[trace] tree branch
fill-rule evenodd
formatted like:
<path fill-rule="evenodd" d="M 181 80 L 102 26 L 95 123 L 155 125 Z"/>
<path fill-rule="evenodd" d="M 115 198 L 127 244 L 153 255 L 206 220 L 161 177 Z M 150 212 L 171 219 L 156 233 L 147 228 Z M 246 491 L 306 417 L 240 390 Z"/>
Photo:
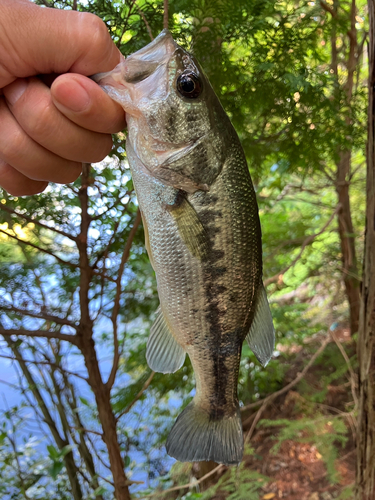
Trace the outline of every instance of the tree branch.
<path fill-rule="evenodd" d="M 116 419 L 117 421 L 124 415 L 130 411 L 130 410 L 134 405 L 140 398 L 145 391 L 149 386 L 156 372 L 152 371 L 150 375 L 139 392 L 135 397 L 131 403 L 127 406 L 125 410 L 124 409 Z"/>
<path fill-rule="evenodd" d="M 168 29 L 168 0 L 164 0 L 164 10 L 163 23 L 163 27 L 164 29 Z"/>
<path fill-rule="evenodd" d="M 200 478 L 195 480 L 194 481 L 180 486 L 176 486 L 162 491 L 147 495 L 141 497 L 137 500 L 142 500 L 146 498 L 149 498 L 157 496 L 163 496 L 167 493 L 180 490 L 181 489 L 185 489 L 189 488 L 194 487 L 202 482 L 214 474 L 225 468 L 224 464 L 220 464 L 212 470 Z"/>
<path fill-rule="evenodd" d="M 60 325 L 68 326 L 74 329 L 77 329 L 77 326 L 76 326 L 68 320 L 57 316 L 46 313 L 41 313 L 33 312 L 28 310 L 6 305 L 5 307 L 0 304 L 0 310 L 7 311 L 15 312 L 23 315 L 46 320 L 54 322 Z"/>
<path fill-rule="evenodd" d="M 319 356 L 323 352 L 327 345 L 330 341 L 328 334 L 317 351 L 316 351 L 302 371 L 297 376 L 294 380 L 281 389 L 275 392 L 263 399 L 247 405 L 240 408 L 240 412 L 251 409 L 264 404 L 268 404 L 279 396 L 287 392 L 293 387 L 301 381 Z"/>
<path fill-rule="evenodd" d="M 132 0 L 132 2 L 129 8 L 129 10 L 126 18 L 124 21 L 124 25 L 121 34 L 117 43 L 116 44 L 117 48 L 119 48 L 120 47 L 122 38 L 125 32 L 128 27 L 128 21 L 132 12 L 132 9 L 136 1 L 137 0 Z"/>
<path fill-rule="evenodd" d="M 21 336 L 34 337 L 42 337 L 52 339 L 58 339 L 66 341 L 71 343 L 75 345 L 78 343 L 76 335 L 62 334 L 64 333 L 45 331 L 41 330 L 37 330 L 31 331 L 33 330 L 17 329 L 6 329 L 0 328 L 0 334 L 6 337 L 9 337 L 13 335 Z"/>
<path fill-rule="evenodd" d="M 27 381 L 29 389 L 30 389 L 43 415 L 44 419 L 50 430 L 58 447 L 60 450 L 69 444 L 69 443 L 62 438 L 42 395 L 34 378 L 23 359 L 21 354 L 15 342 L 10 339 L 5 339 L 8 345 L 16 357 L 18 357 L 23 361 L 19 361 L 19 365 Z M 73 453 L 71 451 L 65 455 L 64 460 L 70 483 L 74 500 L 82 500 L 83 497 L 81 489 L 77 476 L 77 468 L 75 462 Z"/>
<path fill-rule="evenodd" d="M 95 260 L 94 264 L 91 266 L 93 270 L 97 267 L 99 262 L 102 258 L 105 263 L 105 261 L 108 255 L 110 247 L 112 244 L 114 239 L 121 220 L 121 215 L 115 223 L 113 231 L 108 243 L 104 249 L 99 252 L 98 251 L 97 257 Z M 104 270 L 105 272 L 105 267 Z"/>
<path fill-rule="evenodd" d="M 140 9 L 138 5 L 136 5 L 138 11 L 146 26 L 148 33 L 150 37 L 151 41 L 155 40 L 154 39 L 150 26 L 144 14 L 141 9 Z"/>
<path fill-rule="evenodd" d="M 88 211 L 88 195 L 89 177 L 91 165 L 87 163 L 84 163 L 82 168 L 81 181 L 81 186 L 79 190 L 79 198 L 81 209 L 81 217 L 80 232 L 77 239 L 77 245 L 79 253 L 80 273 L 80 282 L 79 291 L 81 318 L 80 325 L 85 331 L 85 335 L 92 337 L 92 321 L 90 317 L 89 306 L 89 293 L 90 281 L 92 270 L 89 263 L 89 259 L 87 251 L 87 245 L 88 233 L 91 221 Z"/>
<path fill-rule="evenodd" d="M 4 234 L 9 237 L 14 239 L 20 243 L 30 246 L 41 252 L 45 253 L 51 256 L 61 263 L 78 269 L 78 265 L 68 261 L 66 261 L 57 256 L 52 252 L 48 250 L 42 248 L 34 244 L 29 241 L 25 241 L 21 239 L 14 235 L 9 234 L 9 233 L 2 229 L 0 229 L 0 232 Z"/>
<path fill-rule="evenodd" d="M 49 230 L 53 231 L 74 241 L 76 241 L 76 237 L 75 237 L 68 233 L 54 227 L 51 227 L 41 222 L 37 219 L 34 219 L 24 214 L 22 214 L 4 205 L 0 204 L 0 210 L 7 212 L 7 213 L 16 215 L 21 218 L 27 221 L 28 222 L 35 224 L 47 230 Z"/>
<path fill-rule="evenodd" d="M 128 191 L 125 193 L 120 195 L 120 192 L 114 203 L 101 213 L 95 215 L 91 217 L 92 221 L 95 221 L 99 219 L 105 215 L 114 208 L 118 205 L 121 204 L 121 198 L 126 197 L 124 196 L 129 196 L 129 199 L 133 191 Z"/>
<path fill-rule="evenodd" d="M 114 485 L 116 500 L 130 500 L 131 498 L 128 486 L 124 463 L 118 439 L 115 417 L 110 403 L 110 392 L 103 380 L 98 361 L 93 334 L 93 321 L 90 315 L 90 301 L 89 294 L 91 282 L 92 270 L 89 263 L 89 257 L 87 251 L 87 239 L 91 218 L 88 212 L 89 201 L 88 194 L 90 164 L 84 163 L 81 178 L 81 187 L 79 191 L 79 198 L 81 209 L 81 216 L 80 233 L 77 240 L 81 270 L 79 296 L 81 316 L 78 334 L 78 346 L 83 355 L 88 374 L 89 383 L 95 396 L 99 418 L 103 431 L 103 440 L 107 448 Z"/>
<path fill-rule="evenodd" d="M 19 480 L 21 484 L 21 489 L 25 500 L 30 500 L 30 498 L 27 494 L 27 489 L 29 489 L 25 486 L 25 482 L 23 477 L 23 473 L 20 462 L 19 457 L 20 454 L 17 449 L 16 443 L 12 435 L 12 438 L 8 432 L 7 437 L 13 449 L 15 459 L 17 466 Z M 14 426 L 13 428 L 13 436 L 14 434 Z"/>
<path fill-rule="evenodd" d="M 320 1 L 320 4 L 323 9 L 324 10 L 330 14 L 333 18 L 337 18 L 337 12 L 334 11 L 328 4 L 323 1 Z"/>
<path fill-rule="evenodd" d="M 139 208 L 132 228 L 129 233 L 125 247 L 123 252 L 116 282 L 117 287 L 111 319 L 113 325 L 114 347 L 114 357 L 111 371 L 105 387 L 110 390 L 114 383 L 118 367 L 119 357 L 119 347 L 117 325 L 117 318 L 120 306 L 121 288 L 121 281 L 125 266 L 130 254 L 130 251 L 136 232 L 141 221 L 141 214 Z"/>
<path fill-rule="evenodd" d="M 0 353 L 0 358 L 6 359 L 14 361 L 22 361 L 26 363 L 29 363 L 37 365 L 48 365 L 53 367 L 57 369 L 62 372 L 66 373 L 67 375 L 74 376 L 83 380 L 86 382 L 88 382 L 87 378 L 74 372 L 72 372 L 50 361 L 42 361 L 32 360 L 21 358 L 4 355 L 4 354 Z"/>
<path fill-rule="evenodd" d="M 332 330 L 330 330 L 330 334 L 332 338 L 336 344 L 342 355 L 345 361 L 349 371 L 350 377 L 351 390 L 356 410 L 358 407 L 358 401 L 356 384 L 356 380 L 357 378 L 352 367 L 349 359 L 343 347 Z"/>

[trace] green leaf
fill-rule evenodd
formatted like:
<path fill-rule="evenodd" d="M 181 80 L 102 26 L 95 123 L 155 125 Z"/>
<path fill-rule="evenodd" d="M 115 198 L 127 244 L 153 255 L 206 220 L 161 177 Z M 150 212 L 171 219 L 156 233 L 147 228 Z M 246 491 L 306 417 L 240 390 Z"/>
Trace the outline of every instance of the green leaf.
<path fill-rule="evenodd" d="M 93 495 L 95 496 L 104 495 L 107 491 L 106 487 L 100 486 L 94 490 Z"/>
<path fill-rule="evenodd" d="M 60 451 L 56 449 L 53 445 L 47 445 L 47 449 L 49 453 L 50 458 L 54 461 L 58 460 L 60 457 Z"/>
<path fill-rule="evenodd" d="M 48 471 L 51 477 L 55 480 L 64 467 L 64 463 L 62 462 L 54 462 L 51 467 L 48 468 Z"/>

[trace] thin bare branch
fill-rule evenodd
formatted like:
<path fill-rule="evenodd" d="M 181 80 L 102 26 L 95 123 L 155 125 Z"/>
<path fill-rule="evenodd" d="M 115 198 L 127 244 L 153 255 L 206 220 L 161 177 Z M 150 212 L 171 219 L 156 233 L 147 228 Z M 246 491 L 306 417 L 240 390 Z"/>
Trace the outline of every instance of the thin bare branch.
<path fill-rule="evenodd" d="M 7 437 L 13 449 L 15 461 L 16 461 L 18 473 L 18 477 L 21 484 L 23 496 L 24 496 L 25 500 L 30 500 L 30 498 L 27 494 L 27 490 L 28 488 L 26 487 L 20 462 L 19 457 L 20 454 L 17 448 L 15 440 L 13 439 L 14 431 L 12 436 L 8 432 Z"/>
<path fill-rule="evenodd" d="M 72 412 L 73 419 L 76 423 L 76 426 L 70 426 L 70 430 L 72 438 L 74 439 L 78 447 L 78 450 L 86 466 L 87 470 L 91 477 L 92 483 L 96 488 L 99 487 L 97 480 L 98 475 L 93 457 L 93 452 L 97 453 L 88 433 L 92 433 L 98 435 L 103 439 L 103 434 L 96 431 L 92 431 L 84 427 L 81 421 L 79 412 L 77 410 L 78 406 L 75 392 L 75 388 L 64 372 L 62 374 L 65 390 L 70 393 L 66 395 L 67 403 Z M 78 439 L 76 439 L 75 433 L 71 432 L 73 428 L 78 434 Z M 88 446 L 86 440 L 90 443 L 92 450 L 91 452 Z M 102 500 L 102 497 L 99 498 Z"/>
<path fill-rule="evenodd" d="M 0 334 L 6 337 L 9 337 L 13 335 L 19 336 L 36 337 L 43 337 L 51 339 L 58 339 L 66 341 L 71 343 L 77 346 L 77 339 L 76 335 L 63 334 L 63 333 L 38 330 L 13 329 L 6 329 L 0 328 Z"/>
<path fill-rule="evenodd" d="M 103 437 L 103 433 L 93 430 L 92 430 L 82 427 L 71 426 L 71 428 L 76 430 L 76 431 L 80 433 L 84 432 L 85 433 L 90 433 L 101 437 L 102 439 Z"/>
<path fill-rule="evenodd" d="M 87 378 L 74 372 L 69 371 L 54 363 L 49 361 L 33 360 L 25 359 L 16 357 L 8 356 L 4 354 L 0 353 L 0 358 L 7 359 L 14 361 L 22 361 L 26 363 L 29 363 L 37 365 L 48 365 L 53 367 L 57 369 L 62 372 L 65 372 L 67 375 L 74 376 L 83 380 L 86 382 L 88 382 Z"/>
<path fill-rule="evenodd" d="M 0 383 L 4 384 L 12 388 L 12 389 L 19 390 L 20 390 L 20 387 L 17 385 L 9 382 L 5 380 L 0 379 Z M 3 357 L 2 355 L 1 357 Z"/>
<path fill-rule="evenodd" d="M 106 259 L 108 255 L 109 251 L 114 239 L 121 220 L 121 215 L 116 222 L 111 236 L 106 246 L 102 251 L 98 252 L 97 258 L 96 259 L 94 263 L 91 267 L 94 269 L 96 268 L 98 264 L 101 259 L 105 262 Z"/>
<path fill-rule="evenodd" d="M 260 419 L 264 411 L 268 405 L 270 401 L 266 398 L 263 402 L 261 407 L 256 413 L 251 426 L 244 439 L 244 445 L 246 445 L 250 440 L 255 430 L 256 426 Z"/>
<path fill-rule="evenodd" d="M 113 204 L 105 209 L 104 211 L 95 215 L 91 217 L 92 221 L 95 221 L 106 215 L 109 212 L 118 205 L 122 203 L 120 199 L 126 197 L 124 196 L 129 196 L 129 199 L 133 191 L 126 191 L 128 192 L 122 194 L 118 196 Z"/>
<path fill-rule="evenodd" d="M 328 4 L 323 1 L 320 1 L 320 4 L 323 9 L 324 10 L 330 14 L 333 18 L 337 18 L 337 12 L 331 8 Z"/>
<path fill-rule="evenodd" d="M 222 464 L 220 464 L 212 470 L 200 478 L 196 480 L 194 480 L 194 482 L 187 483 L 183 485 L 177 486 L 158 492 L 140 497 L 139 498 L 138 500 L 142 500 L 146 498 L 149 498 L 157 496 L 163 496 L 167 493 L 180 490 L 181 489 L 185 489 L 194 487 L 213 475 L 226 467 Z"/>
<path fill-rule="evenodd" d="M 330 330 L 330 334 L 332 338 L 336 344 L 342 355 L 347 365 L 350 376 L 351 390 L 354 402 L 355 402 L 355 408 L 358 408 L 357 385 L 356 381 L 357 379 L 356 375 L 352 367 L 349 359 L 342 345 L 338 340 L 336 336 L 332 330 Z"/>
<path fill-rule="evenodd" d="M 126 19 L 124 19 L 124 23 L 122 31 L 117 43 L 116 44 L 117 47 L 119 48 L 121 44 L 122 38 L 125 32 L 128 28 L 128 21 L 132 13 L 132 10 L 136 1 L 137 0 L 132 0 L 132 2 L 129 8 Z"/>
<path fill-rule="evenodd" d="M 14 235 L 10 234 L 6 231 L 0 228 L 0 232 L 13 239 L 14 239 L 20 243 L 30 246 L 35 249 L 39 251 L 49 255 L 56 259 L 59 262 L 65 265 L 66 265 L 70 266 L 74 268 L 78 268 L 79 266 L 78 265 L 68 261 L 63 260 L 52 252 L 39 246 L 34 244 L 29 241 L 25 241 L 21 239 Z"/>
<path fill-rule="evenodd" d="M 120 299 L 122 290 L 121 283 L 125 265 L 129 257 L 131 248 L 136 232 L 141 221 L 141 214 L 139 208 L 136 217 L 134 221 L 133 226 L 129 233 L 125 247 L 122 256 L 118 273 L 116 294 L 111 318 L 113 326 L 114 346 L 114 356 L 112 368 L 105 387 L 110 390 L 114 383 L 118 367 L 119 359 L 119 347 L 117 325 L 117 321 L 120 305 Z"/>
<path fill-rule="evenodd" d="M 44 420 L 48 426 L 58 447 L 60 450 L 69 444 L 61 435 L 46 403 L 44 397 L 27 365 L 23 360 L 22 356 L 15 342 L 10 339 L 5 339 L 8 345 L 16 357 L 18 357 L 22 360 L 18 362 L 23 374 L 27 381 L 29 389 L 30 389 L 43 415 Z M 77 467 L 74 458 L 73 453 L 69 452 L 64 456 L 64 461 L 68 474 L 74 500 L 82 500 L 83 497 L 80 484 L 77 478 Z"/>
<path fill-rule="evenodd" d="M 124 415 L 129 412 L 136 402 L 138 401 L 145 391 L 149 386 L 156 372 L 152 371 L 150 375 L 139 392 L 135 397 L 133 400 L 121 414 L 116 418 L 117 421 Z"/>
<path fill-rule="evenodd" d="M 42 312 L 38 313 L 39 312 L 33 312 L 26 309 L 18 308 L 14 306 L 10 305 L 4 306 L 0 305 L 0 311 L 6 311 L 15 312 L 20 314 L 24 316 L 28 316 L 36 318 L 43 319 L 47 321 L 51 321 L 60 325 L 68 326 L 74 329 L 78 329 L 76 325 L 68 320 L 54 315 Z"/>
<path fill-rule="evenodd" d="M 247 405 L 240 408 L 240 411 L 245 411 L 256 407 L 265 403 L 268 404 L 279 396 L 283 394 L 288 391 L 302 380 L 308 371 L 315 362 L 316 360 L 324 350 L 330 341 L 330 337 L 328 334 L 317 351 L 316 351 L 302 371 L 298 374 L 296 378 L 284 387 L 263 399 Z"/>
<path fill-rule="evenodd" d="M 164 29 L 168 29 L 169 25 L 168 18 L 168 0 L 164 0 L 164 10 L 163 23 L 163 27 Z"/>
<path fill-rule="evenodd" d="M 62 230 L 58 229 L 55 227 L 51 227 L 41 222 L 37 219 L 34 219 L 24 214 L 22 214 L 10 208 L 5 205 L 0 205 L 0 210 L 7 212 L 7 213 L 16 215 L 21 218 L 29 222 L 39 226 L 47 230 L 49 230 L 57 233 L 74 241 L 76 241 L 76 237 Z"/>
<path fill-rule="evenodd" d="M 136 7 L 140 15 L 146 26 L 148 33 L 150 37 L 151 41 L 155 40 L 154 39 L 150 26 L 144 14 L 137 4 Z"/>

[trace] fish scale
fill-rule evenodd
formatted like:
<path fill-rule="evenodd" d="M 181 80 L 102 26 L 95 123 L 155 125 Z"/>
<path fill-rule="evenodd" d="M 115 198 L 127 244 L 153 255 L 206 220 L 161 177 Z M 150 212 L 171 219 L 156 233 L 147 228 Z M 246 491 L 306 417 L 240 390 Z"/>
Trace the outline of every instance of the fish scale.
<path fill-rule="evenodd" d="M 128 133 L 126 150 L 145 229 L 146 247 L 156 274 L 160 303 L 147 345 L 146 357 L 151 369 L 164 373 L 174 372 L 183 365 L 186 354 L 190 357 L 196 380 L 196 392 L 193 400 L 178 417 L 169 435 L 166 446 L 169 454 L 181 461 L 212 460 L 226 464 L 240 463 L 243 452 L 243 438 L 237 391 L 237 385 L 242 345 L 244 339 L 264 366 L 272 355 L 274 340 L 272 319 L 262 281 L 261 234 L 256 197 L 241 144 L 230 121 L 197 61 L 174 42 L 169 32 L 164 30 L 153 42 L 128 58 L 110 73 L 95 76 L 112 98 L 123 105 L 127 115 Z"/>

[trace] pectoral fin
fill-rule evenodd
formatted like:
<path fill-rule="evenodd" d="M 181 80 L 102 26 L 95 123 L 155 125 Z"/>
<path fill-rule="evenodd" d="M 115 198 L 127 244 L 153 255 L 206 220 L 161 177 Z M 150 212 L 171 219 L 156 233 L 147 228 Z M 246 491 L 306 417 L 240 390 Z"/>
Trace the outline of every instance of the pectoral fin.
<path fill-rule="evenodd" d="M 254 317 L 250 330 L 246 338 L 250 348 L 263 366 L 266 366 L 272 355 L 274 347 L 275 338 L 275 334 L 272 317 L 265 289 L 262 283 L 258 291 Z"/>
<path fill-rule="evenodd" d="M 201 260 L 205 258 L 208 252 L 209 244 L 209 238 L 194 208 L 184 196 L 180 195 L 174 205 L 169 205 L 168 209 L 175 221 L 177 225 L 179 233 L 184 243 L 185 243 L 192 255 Z"/>
<path fill-rule="evenodd" d="M 185 351 L 178 343 L 171 331 L 160 306 L 156 312 L 157 316 L 151 328 L 150 335 L 147 342 L 146 353 L 146 359 L 149 366 L 152 370 L 161 373 L 174 373 L 183 365 L 185 358 Z"/>

